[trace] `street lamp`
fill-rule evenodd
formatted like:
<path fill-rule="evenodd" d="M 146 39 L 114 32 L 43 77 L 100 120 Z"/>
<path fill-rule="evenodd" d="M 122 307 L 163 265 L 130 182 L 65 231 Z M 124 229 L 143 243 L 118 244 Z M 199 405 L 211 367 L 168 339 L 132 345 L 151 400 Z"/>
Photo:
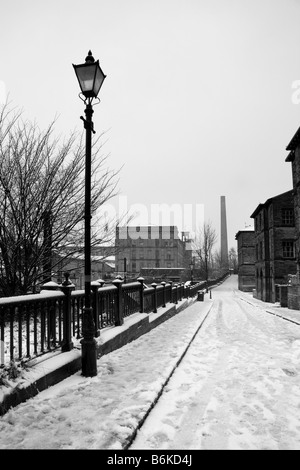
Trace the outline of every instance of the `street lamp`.
<path fill-rule="evenodd" d="M 84 277 L 85 281 L 85 305 L 83 311 L 83 325 L 82 329 L 83 337 L 81 341 L 82 347 L 82 374 L 87 377 L 93 376 L 97 375 L 97 356 L 95 334 L 95 328 L 91 303 L 91 201 L 91 165 L 92 133 L 95 133 L 93 126 L 92 116 L 93 112 L 92 104 L 93 100 L 97 98 L 99 103 L 98 94 L 105 78 L 106 77 L 100 67 L 99 60 L 95 61 L 90 50 L 84 64 L 73 65 L 81 90 L 79 96 L 86 105 L 85 112 L 86 118 L 80 117 L 83 121 L 86 132 L 86 147 L 85 170 L 85 213 L 84 217 L 85 221 L 85 273 Z"/>
<path fill-rule="evenodd" d="M 193 282 L 193 272 L 194 264 L 192 260 L 190 264 L 191 276 L 191 282 Z"/>
<path fill-rule="evenodd" d="M 127 281 L 127 259 L 128 258 L 124 257 L 124 281 L 125 285 Z"/>

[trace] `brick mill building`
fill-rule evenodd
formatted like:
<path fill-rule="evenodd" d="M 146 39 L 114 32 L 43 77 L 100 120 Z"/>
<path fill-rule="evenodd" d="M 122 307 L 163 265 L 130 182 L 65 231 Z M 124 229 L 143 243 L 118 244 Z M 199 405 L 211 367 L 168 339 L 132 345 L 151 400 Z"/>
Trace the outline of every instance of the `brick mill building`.
<path fill-rule="evenodd" d="M 269 302 L 280 301 L 281 305 L 296 310 L 300 310 L 300 126 L 285 149 L 290 152 L 284 161 L 291 163 L 293 189 L 269 199 L 263 204 L 259 204 L 251 216 L 254 220 L 255 266 L 255 294 L 259 299 Z M 239 231 L 236 238 L 242 250 L 242 235 Z M 243 290 L 243 281 L 242 276 L 239 280 L 239 288 Z M 241 258 L 239 258 L 239 269 L 243 268 Z M 251 253 L 252 247 L 248 246 L 250 251 L 247 256 Z M 248 250 L 246 244 L 243 249 Z"/>
<path fill-rule="evenodd" d="M 297 275 L 291 278 L 291 283 L 288 289 L 288 307 L 294 309 L 300 309 L 300 277 L 299 273 L 300 253 L 300 127 L 291 140 L 286 148 L 290 152 L 284 161 L 291 162 L 294 206 L 295 222 L 295 258 L 297 270 L 296 274 Z"/>
<path fill-rule="evenodd" d="M 191 242 L 184 232 L 180 238 L 177 226 L 127 226 L 116 228 L 116 271 L 122 275 L 127 274 L 128 278 L 134 278 L 142 274 L 147 271 L 151 270 L 153 277 L 158 277 L 169 272 L 173 274 L 175 269 L 177 272 L 176 277 L 182 278 L 182 273 L 188 269 L 192 258 Z"/>
<path fill-rule="evenodd" d="M 264 204 L 259 204 L 251 216 L 254 220 L 255 240 L 255 259 L 256 297 L 266 302 L 273 302 L 277 301 L 276 294 L 276 285 L 287 284 L 289 276 L 296 273 L 296 235 L 294 211 L 294 192 L 291 190 L 269 199 Z"/>
<path fill-rule="evenodd" d="M 236 235 L 235 239 L 237 240 L 238 264 L 238 286 L 239 290 L 248 292 L 252 292 L 256 288 L 255 273 L 255 234 L 254 230 L 240 230 Z"/>

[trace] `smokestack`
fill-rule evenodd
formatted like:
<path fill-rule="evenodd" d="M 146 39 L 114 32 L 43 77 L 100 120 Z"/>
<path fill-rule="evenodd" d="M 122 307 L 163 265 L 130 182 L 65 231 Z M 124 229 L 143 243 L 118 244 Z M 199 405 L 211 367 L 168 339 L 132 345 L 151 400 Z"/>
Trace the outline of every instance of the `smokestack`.
<path fill-rule="evenodd" d="M 226 207 L 225 196 L 221 196 L 220 198 L 221 206 L 221 259 L 222 267 L 228 269 L 229 264 L 228 261 L 228 249 L 227 230 L 226 211 Z"/>

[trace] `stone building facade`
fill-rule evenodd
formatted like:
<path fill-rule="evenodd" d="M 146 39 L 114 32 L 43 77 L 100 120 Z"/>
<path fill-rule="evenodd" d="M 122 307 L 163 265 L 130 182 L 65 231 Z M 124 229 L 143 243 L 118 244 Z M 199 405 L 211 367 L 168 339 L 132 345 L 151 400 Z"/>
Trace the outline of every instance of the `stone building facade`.
<path fill-rule="evenodd" d="M 70 276 L 70 280 L 74 283 L 77 289 L 84 289 L 84 278 L 85 256 L 83 252 L 70 252 L 66 258 L 67 248 L 65 253 L 57 253 L 53 255 L 52 261 L 54 267 L 52 273 L 52 280 L 60 284 L 64 279 L 64 273 L 68 272 Z M 106 280 L 114 277 L 115 269 L 115 254 L 114 256 L 115 248 L 113 247 L 101 247 L 93 246 L 91 252 L 91 270 L 92 282 L 101 279 Z"/>
<path fill-rule="evenodd" d="M 288 288 L 288 308 L 300 310 L 300 274 L 299 270 L 300 262 L 300 127 L 291 140 L 286 148 L 290 152 L 284 161 L 291 163 L 294 201 L 295 225 L 295 253 L 297 270 L 296 275 L 291 277 L 290 284 Z"/>
<path fill-rule="evenodd" d="M 294 198 L 293 191 L 291 190 L 267 200 L 264 204 L 259 204 L 251 216 L 254 220 L 255 240 L 255 257 L 256 297 L 266 302 L 274 302 L 278 300 L 276 297 L 276 285 L 287 284 L 290 275 L 296 274 L 296 235 L 294 209 Z"/>
<path fill-rule="evenodd" d="M 237 233 L 235 238 L 237 241 L 238 265 L 238 286 L 239 290 L 247 292 L 251 292 L 255 289 L 256 285 L 255 278 L 255 234 L 254 230 L 242 230 Z"/>
<path fill-rule="evenodd" d="M 290 151 L 286 159 L 287 162 L 291 162 L 292 176 L 293 188 L 294 206 L 295 218 L 296 236 L 296 240 L 295 244 L 298 269 L 299 271 L 300 253 L 300 127 L 288 145 L 286 149 Z"/>
<path fill-rule="evenodd" d="M 158 269 L 165 268 L 182 268 L 187 269 L 191 261 L 192 257 L 191 242 L 185 234 L 180 237 L 177 226 L 142 226 L 138 227 L 132 226 L 126 226 L 124 227 L 116 227 L 116 271 L 123 276 L 126 273 L 129 278 L 134 278 L 141 274 L 141 269 L 146 268 Z"/>

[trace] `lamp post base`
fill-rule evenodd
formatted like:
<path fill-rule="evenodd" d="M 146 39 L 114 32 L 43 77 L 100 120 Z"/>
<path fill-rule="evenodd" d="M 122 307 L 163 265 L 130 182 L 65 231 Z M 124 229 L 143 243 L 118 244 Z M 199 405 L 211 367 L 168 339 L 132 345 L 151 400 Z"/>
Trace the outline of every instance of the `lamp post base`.
<path fill-rule="evenodd" d="M 86 377 L 92 377 L 97 375 L 97 343 L 95 339 L 87 340 L 88 339 L 83 339 L 79 342 L 81 342 L 82 348 L 82 375 Z"/>
<path fill-rule="evenodd" d="M 84 307 L 83 312 L 83 322 L 82 329 L 83 337 L 80 342 L 82 346 L 81 350 L 82 362 L 82 375 L 86 377 L 92 377 L 97 375 L 97 343 L 94 337 L 94 333 L 95 329 L 93 318 L 93 309 L 90 307 Z"/>

